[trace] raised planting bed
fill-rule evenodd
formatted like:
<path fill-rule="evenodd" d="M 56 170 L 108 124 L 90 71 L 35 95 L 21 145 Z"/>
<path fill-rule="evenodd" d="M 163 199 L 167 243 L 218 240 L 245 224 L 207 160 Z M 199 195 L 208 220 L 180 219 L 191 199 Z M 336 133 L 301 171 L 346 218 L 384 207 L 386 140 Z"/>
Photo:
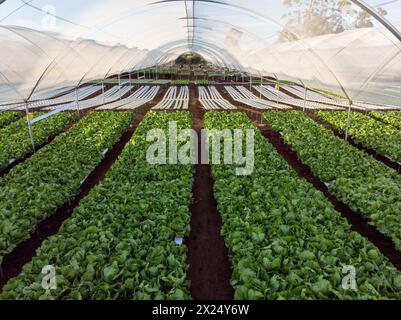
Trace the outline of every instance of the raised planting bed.
<path fill-rule="evenodd" d="M 27 119 L 24 117 L 19 120 L 8 125 L 0 130 L 0 170 L 5 169 L 9 164 L 26 156 L 34 151 L 28 128 Z M 59 114 L 49 117 L 33 125 L 32 130 L 33 138 L 36 146 L 40 146 L 48 141 L 52 137 L 62 132 L 71 124 L 77 120 L 77 116 L 76 113 L 59 113 Z M 36 117 L 42 115 L 42 113 L 34 113 L 33 116 Z"/>
<path fill-rule="evenodd" d="M 332 131 L 318 124 L 301 112 L 297 111 L 287 112 L 268 112 L 263 115 L 265 119 L 276 131 L 281 133 L 285 142 L 292 146 L 302 162 L 310 167 L 314 174 L 322 180 L 328 187 L 330 192 L 354 211 L 362 215 L 383 234 L 389 236 L 393 241 L 397 249 L 401 251 L 401 179 L 399 174 L 365 153 L 360 151 L 343 140 L 335 136 Z"/>
<path fill-rule="evenodd" d="M 351 111 L 350 118 L 349 134 L 355 141 L 360 143 L 366 147 L 370 148 L 387 157 L 397 162 L 401 162 L 401 134 L 400 130 L 386 124 L 381 123 L 366 115 Z M 342 133 L 345 133 L 347 125 L 347 112 L 342 111 L 336 112 L 332 112 L 318 111 L 317 116 L 331 125 Z"/>
<path fill-rule="evenodd" d="M 234 165 L 212 165 L 212 172 L 215 183 L 214 188 L 219 210 L 223 218 L 222 234 L 226 242 L 234 268 L 231 282 L 235 289 L 235 299 L 361 299 L 400 298 L 401 275 L 377 249 L 367 240 L 351 230 L 350 226 L 332 206 L 322 193 L 318 191 L 309 183 L 299 177 L 287 163 L 266 140 L 246 115 L 242 113 L 210 112 L 205 115 L 205 127 L 211 129 L 230 129 L 234 128 L 255 130 L 255 163 L 254 172 L 248 176 L 237 176 Z M 357 290 L 343 288 L 342 283 L 344 266 L 354 266 L 357 275 L 356 280 Z"/>
<path fill-rule="evenodd" d="M 17 244 L 29 238 L 38 223 L 55 212 L 59 207 L 79 193 L 81 184 L 102 159 L 108 149 L 112 147 L 133 121 L 133 113 L 97 112 L 87 116 L 78 124 L 59 136 L 51 143 L 43 148 L 27 160 L 12 169 L 9 174 L 0 179 L 0 264 L 4 255 L 12 251 Z"/>
<path fill-rule="evenodd" d="M 151 113 L 147 114 L 132 138 L 108 173 L 105 179 L 88 194 L 65 222 L 58 234 L 51 237 L 44 242 L 31 262 L 24 266 L 22 273 L 7 283 L 4 287 L 0 299 L 118 299 L 189 299 L 189 284 L 186 277 L 186 246 L 177 239 L 189 234 L 189 222 L 190 216 L 188 207 L 192 200 L 193 165 L 152 165 L 147 162 L 146 154 L 150 144 L 147 140 L 147 133 L 152 129 L 167 130 L 170 121 L 176 121 L 179 129 L 190 129 L 192 125 L 190 113 L 186 112 L 169 113 L 165 112 Z M 42 276 L 41 271 L 44 265 L 54 265 L 56 269 L 57 289 L 46 291 L 41 286 Z"/>

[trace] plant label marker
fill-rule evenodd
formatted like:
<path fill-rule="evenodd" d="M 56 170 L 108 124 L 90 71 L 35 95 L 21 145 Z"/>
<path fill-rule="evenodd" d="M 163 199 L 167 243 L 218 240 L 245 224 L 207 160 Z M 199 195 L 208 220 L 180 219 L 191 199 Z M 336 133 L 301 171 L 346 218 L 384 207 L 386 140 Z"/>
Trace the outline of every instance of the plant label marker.
<path fill-rule="evenodd" d="M 183 243 L 183 238 L 181 237 L 176 236 L 174 239 L 174 242 L 179 245 L 182 245 Z"/>
<path fill-rule="evenodd" d="M 89 176 L 89 175 L 85 177 L 80 183 L 81 186 L 86 180 Z"/>
<path fill-rule="evenodd" d="M 103 157 L 105 156 L 109 149 L 107 148 L 105 149 L 101 152 L 101 153 Z"/>

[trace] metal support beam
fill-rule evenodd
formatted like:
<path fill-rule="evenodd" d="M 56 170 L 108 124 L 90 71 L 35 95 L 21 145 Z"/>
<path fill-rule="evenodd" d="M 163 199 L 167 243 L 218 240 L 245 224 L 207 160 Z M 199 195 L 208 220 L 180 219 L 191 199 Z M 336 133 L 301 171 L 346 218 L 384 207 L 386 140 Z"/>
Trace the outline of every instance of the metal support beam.
<path fill-rule="evenodd" d="M 376 10 L 369 5 L 364 2 L 366 1 L 358 0 L 351 0 L 353 3 L 359 7 L 367 12 L 377 20 L 388 30 L 401 42 L 401 32 L 390 22 L 384 17 L 379 14 Z"/>

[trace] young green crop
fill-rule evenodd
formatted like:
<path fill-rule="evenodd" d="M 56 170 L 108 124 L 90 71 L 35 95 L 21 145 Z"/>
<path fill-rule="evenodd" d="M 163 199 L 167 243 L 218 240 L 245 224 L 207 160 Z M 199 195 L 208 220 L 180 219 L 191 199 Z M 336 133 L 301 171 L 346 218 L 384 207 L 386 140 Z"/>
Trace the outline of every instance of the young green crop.
<path fill-rule="evenodd" d="M 190 81 L 186 79 L 181 79 L 183 80 L 173 80 L 172 83 L 174 85 L 189 85 Z"/>
<path fill-rule="evenodd" d="M 377 112 L 370 112 L 369 114 L 372 118 L 377 119 L 392 126 L 397 129 L 401 129 L 401 119 L 394 118 L 396 117 L 401 118 L 401 112 L 399 111 L 390 111 L 385 114 Z"/>
<path fill-rule="evenodd" d="M 145 158 L 150 143 L 146 138 L 149 129 L 160 129 L 167 130 L 169 121 L 176 121 L 179 129 L 189 129 L 192 125 L 190 113 L 186 112 L 169 113 L 165 112 L 150 112 L 144 119 L 116 162 L 107 174 L 105 179 L 82 200 L 69 219 L 65 221 L 58 234 L 51 237 L 44 242 L 31 262 L 24 266 L 22 273 L 10 281 L 3 289 L 0 299 L 189 299 L 189 284 L 186 277 L 186 246 L 174 243 L 174 236 L 183 237 L 189 233 L 189 211 L 188 207 L 192 200 L 193 165 L 150 165 Z M 57 281 L 57 289 L 47 292 L 41 286 L 43 266 L 51 264 L 56 267 Z"/>
<path fill-rule="evenodd" d="M 361 151 L 355 148 L 345 141 L 337 137 L 329 130 L 318 124 L 299 111 L 284 112 L 268 112 L 263 115 L 265 119 L 273 128 L 282 133 L 285 140 L 297 153 L 301 161 L 310 167 L 314 174 L 329 185 L 329 190 L 340 200 L 347 204 L 355 211 L 363 215 L 382 233 L 392 238 L 397 249 L 401 251 L 401 179 L 398 173 Z"/>
<path fill-rule="evenodd" d="M 205 127 L 209 129 L 230 129 L 234 128 L 255 129 L 255 170 L 251 176 L 236 176 L 234 166 L 226 165 L 212 165 L 212 174 L 215 182 L 214 189 L 219 210 L 223 219 L 222 234 L 228 247 L 234 270 L 231 282 L 235 289 L 235 299 L 351 299 L 400 298 L 401 282 L 401 275 L 369 241 L 352 231 L 347 223 L 320 192 L 296 174 L 257 130 L 250 120 L 242 113 L 208 112 L 205 117 Z M 354 266 L 356 270 L 357 290 L 342 289 L 343 266 Z"/>
<path fill-rule="evenodd" d="M 215 82 L 208 80 L 195 80 L 195 85 L 211 85 Z"/>
<path fill-rule="evenodd" d="M 0 112 L 0 128 L 2 128 L 13 122 L 18 120 L 18 119 L 22 118 L 22 113 L 18 112 Z"/>
<path fill-rule="evenodd" d="M 81 122 L 56 138 L 53 142 L 41 149 L 35 154 L 21 164 L 13 168 L 9 173 L 0 179 L 0 264 L 4 255 L 12 251 L 17 244 L 28 238 L 38 223 L 55 212 L 57 208 L 78 194 L 80 190 L 81 181 L 85 179 L 103 158 L 102 151 L 112 146 L 126 130 L 133 119 L 133 115 L 128 113 L 100 112 L 102 113 L 92 113 L 81 120 Z"/>
<path fill-rule="evenodd" d="M 350 112 L 350 121 L 349 134 L 353 139 L 367 147 L 375 150 L 383 155 L 388 156 L 396 161 L 401 162 L 401 132 L 397 129 L 391 126 L 382 123 L 368 116 L 355 112 Z M 329 111 L 331 112 L 324 111 L 320 111 L 316 114 L 322 119 L 340 131 L 344 133 L 346 130 L 347 116 L 347 112 L 337 111 L 339 112 Z"/>
<path fill-rule="evenodd" d="M 12 123 L 0 130 L 0 170 L 1 170 L 7 167 L 12 159 L 20 159 L 33 152 L 33 147 L 29 133 L 27 121 L 25 116 L 18 121 Z M 60 113 L 50 117 L 39 122 L 32 126 L 33 127 L 32 131 L 35 144 L 38 146 L 48 141 L 50 137 L 58 134 L 65 130 L 68 125 L 77 120 L 77 115 L 74 113 Z M 41 115 L 41 113 L 35 113 L 35 117 Z"/>

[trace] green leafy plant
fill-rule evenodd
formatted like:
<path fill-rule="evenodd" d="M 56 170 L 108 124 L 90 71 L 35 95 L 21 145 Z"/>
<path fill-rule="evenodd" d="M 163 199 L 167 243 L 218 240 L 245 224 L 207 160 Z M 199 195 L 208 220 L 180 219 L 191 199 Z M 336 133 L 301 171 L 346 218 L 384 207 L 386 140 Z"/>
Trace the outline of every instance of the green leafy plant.
<path fill-rule="evenodd" d="M 400 298 L 399 284 L 400 274 L 376 248 L 367 240 L 351 230 L 348 224 L 321 193 L 310 184 L 297 175 L 266 140 L 246 115 L 242 113 L 208 112 L 205 117 L 205 127 L 209 129 L 255 129 L 255 170 L 251 176 L 235 176 L 235 166 L 227 165 L 212 165 L 212 174 L 215 182 L 214 191 L 223 222 L 222 234 L 229 249 L 230 258 L 234 268 L 231 282 L 235 290 L 235 299 L 361 299 Z M 342 288 L 342 268 L 346 265 L 355 266 L 356 272 L 357 290 L 346 290 Z M 287 119 L 291 126 L 296 123 Z"/>
<path fill-rule="evenodd" d="M 189 83 L 190 83 L 188 79 L 183 79 L 179 80 L 173 80 L 172 83 L 174 85 L 189 85 Z"/>
<path fill-rule="evenodd" d="M 367 147 L 375 150 L 383 155 L 385 155 L 398 162 L 401 162 L 401 132 L 395 128 L 377 121 L 370 117 L 356 112 L 350 112 L 350 119 L 349 134 L 353 139 Z M 322 119 L 343 133 L 346 131 L 347 116 L 347 112 L 340 111 L 334 112 L 319 111 L 317 115 Z"/>
<path fill-rule="evenodd" d="M 18 160 L 33 152 L 33 148 L 28 128 L 27 119 L 24 117 L 17 121 L 12 123 L 0 130 L 0 170 L 1 170 L 7 167 L 12 159 Z M 77 120 L 77 115 L 74 113 L 59 113 L 59 114 L 49 117 L 33 125 L 32 128 L 33 137 L 34 141 L 37 146 L 41 145 L 47 142 L 50 137 L 58 134 L 64 131 L 68 125 Z M 34 113 L 35 118 L 43 113 Z"/>
<path fill-rule="evenodd" d="M 186 278 L 186 246 L 174 243 L 174 236 L 186 236 L 189 232 L 189 205 L 192 199 L 193 165 L 152 165 L 147 162 L 146 155 L 150 143 L 146 138 L 149 129 L 158 129 L 167 130 L 169 121 L 176 121 L 179 129 L 187 129 L 192 126 L 191 115 L 187 112 L 177 112 L 173 113 L 161 112 L 156 113 L 150 112 L 145 117 L 117 161 L 108 172 L 105 179 L 88 194 L 74 211 L 71 217 L 65 221 L 58 234 L 51 237 L 44 242 L 31 262 L 25 265 L 22 273 L 6 284 L 1 295 L 0 299 L 163 299 L 189 299 L 189 284 Z M 47 294 L 40 284 L 43 276 L 41 272 L 42 266 L 52 264 L 56 267 L 57 281 L 57 289 Z"/>
<path fill-rule="evenodd" d="M 211 85 L 215 82 L 208 80 L 196 80 L 194 81 L 195 85 Z"/>
<path fill-rule="evenodd" d="M 92 113 L 81 120 L 81 122 L 56 138 L 53 142 L 41 149 L 27 160 L 13 168 L 9 173 L 0 179 L 0 264 L 4 255 L 12 251 L 17 244 L 28 238 L 38 223 L 55 212 L 59 207 L 79 193 L 81 183 L 101 161 L 103 157 L 102 152 L 113 145 L 126 130 L 133 119 L 133 113 L 98 112 L 100 113 Z"/>
<path fill-rule="evenodd" d="M 393 126 L 394 128 L 401 129 L 401 120 L 394 117 L 398 117 L 401 118 L 401 112 L 399 111 L 388 111 L 390 112 L 386 112 L 385 114 L 377 112 L 370 112 L 369 115 L 370 116 L 375 119 L 377 119 L 383 122 Z"/>
<path fill-rule="evenodd" d="M 22 113 L 18 112 L 0 112 L 0 128 L 2 128 L 15 121 L 16 121 L 22 117 Z"/>
<path fill-rule="evenodd" d="M 401 179 L 398 173 L 363 152 L 358 150 L 345 141 L 337 137 L 329 130 L 318 124 L 299 111 L 292 111 L 288 112 L 268 112 L 263 115 L 265 119 L 273 128 L 282 133 L 285 141 L 292 146 L 293 150 L 297 153 L 301 161 L 306 164 L 312 169 L 313 173 L 329 186 L 329 190 L 340 200 L 347 204 L 355 211 L 366 217 L 371 224 L 384 234 L 391 237 L 397 249 L 401 251 L 401 195 L 400 191 Z"/>

